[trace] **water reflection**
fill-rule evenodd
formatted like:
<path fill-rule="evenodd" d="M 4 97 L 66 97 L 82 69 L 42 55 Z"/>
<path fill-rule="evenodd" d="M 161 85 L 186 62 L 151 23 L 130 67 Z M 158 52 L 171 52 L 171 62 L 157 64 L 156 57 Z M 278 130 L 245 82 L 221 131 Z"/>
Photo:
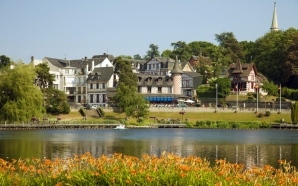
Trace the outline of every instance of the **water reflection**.
<path fill-rule="evenodd" d="M 32 157 L 43 158 L 45 157 L 50 159 L 71 157 L 76 154 L 81 154 L 89 152 L 96 157 L 103 155 L 111 156 L 115 153 L 120 153 L 133 156 L 140 157 L 145 153 L 156 156 L 160 156 L 164 151 L 172 153 L 183 157 L 191 155 L 203 157 L 213 162 L 218 159 L 225 159 L 229 162 L 234 163 L 244 163 L 247 167 L 260 166 L 268 164 L 278 168 L 278 159 L 285 159 L 292 162 L 293 165 L 297 166 L 298 138 L 296 131 L 266 130 L 207 130 L 185 129 L 130 129 L 125 131 L 107 130 L 47 130 L 25 131 L 0 131 L 0 158 L 7 159 L 14 159 Z"/>

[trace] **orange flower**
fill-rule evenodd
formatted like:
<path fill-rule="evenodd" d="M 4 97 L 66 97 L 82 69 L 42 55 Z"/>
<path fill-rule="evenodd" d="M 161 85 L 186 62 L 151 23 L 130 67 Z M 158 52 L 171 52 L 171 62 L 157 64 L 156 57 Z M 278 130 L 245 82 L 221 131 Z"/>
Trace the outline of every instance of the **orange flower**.
<path fill-rule="evenodd" d="M 128 184 L 131 184 L 133 182 L 129 179 L 128 178 L 125 182 Z"/>

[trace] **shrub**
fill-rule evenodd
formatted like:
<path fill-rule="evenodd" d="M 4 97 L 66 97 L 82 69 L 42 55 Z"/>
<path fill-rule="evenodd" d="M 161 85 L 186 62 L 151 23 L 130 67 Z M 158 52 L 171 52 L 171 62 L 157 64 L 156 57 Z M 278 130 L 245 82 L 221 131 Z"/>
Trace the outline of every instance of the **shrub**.
<path fill-rule="evenodd" d="M 81 115 L 85 117 L 86 116 L 86 112 L 85 112 L 84 108 L 81 108 L 79 111 Z"/>
<path fill-rule="evenodd" d="M 102 108 L 99 107 L 97 110 L 98 113 L 100 117 L 104 117 L 105 113 Z"/>
<path fill-rule="evenodd" d="M 256 99 L 252 96 L 248 96 L 247 99 L 248 100 L 250 101 Z"/>
<path fill-rule="evenodd" d="M 264 114 L 262 113 L 258 113 L 257 117 L 262 118 Z"/>
<path fill-rule="evenodd" d="M 271 112 L 270 114 L 270 111 L 266 111 L 265 114 L 265 116 L 270 116 Z"/>
<path fill-rule="evenodd" d="M 217 128 L 224 129 L 226 129 L 231 128 L 231 124 L 227 122 L 223 121 L 219 122 L 217 122 Z"/>

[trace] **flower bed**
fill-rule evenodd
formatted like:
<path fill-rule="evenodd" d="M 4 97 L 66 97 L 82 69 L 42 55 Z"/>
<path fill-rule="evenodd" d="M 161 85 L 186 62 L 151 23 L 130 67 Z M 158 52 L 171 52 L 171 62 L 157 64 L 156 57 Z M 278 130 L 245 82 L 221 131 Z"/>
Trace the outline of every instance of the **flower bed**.
<path fill-rule="evenodd" d="M 215 165 L 211 166 L 207 160 L 192 156 L 183 158 L 172 154 L 163 153 L 161 157 L 143 155 L 140 159 L 135 157 L 119 154 L 115 154 L 111 157 L 103 156 L 96 158 L 90 155 L 90 152 L 73 158 L 52 160 L 46 159 L 20 159 L 10 162 L 0 159 L 0 184 L 3 185 L 298 185 L 298 174 L 294 168 L 284 161 L 280 161 L 281 168 L 277 169 L 270 166 L 256 167 L 247 170 L 242 164 L 230 164 L 223 160 L 216 161 Z"/>

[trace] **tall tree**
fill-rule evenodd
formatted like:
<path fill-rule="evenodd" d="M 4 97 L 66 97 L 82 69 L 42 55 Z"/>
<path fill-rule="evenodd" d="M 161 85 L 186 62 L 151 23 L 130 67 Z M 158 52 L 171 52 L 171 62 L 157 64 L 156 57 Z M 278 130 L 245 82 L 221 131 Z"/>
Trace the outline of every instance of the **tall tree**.
<path fill-rule="evenodd" d="M 223 32 L 223 33 L 215 35 L 217 41 L 219 42 L 219 46 L 223 47 L 225 49 L 224 51 L 224 55 L 229 56 L 230 60 L 231 59 L 230 63 L 232 63 L 238 60 L 238 59 L 243 60 L 244 58 L 244 53 L 241 46 L 237 40 L 232 32 Z"/>
<path fill-rule="evenodd" d="M 188 44 L 189 49 L 190 47 L 191 53 L 192 55 L 199 56 L 199 55 L 206 56 L 211 56 L 210 50 L 207 50 L 211 47 L 214 47 L 215 45 L 209 42 L 203 41 L 194 41 Z"/>
<path fill-rule="evenodd" d="M 256 54 L 254 52 L 255 42 L 249 41 L 250 42 L 246 41 L 242 41 L 238 43 L 241 45 L 241 46 L 243 50 L 244 54 L 244 58 L 246 63 L 251 63 Z"/>
<path fill-rule="evenodd" d="M 294 36 L 293 37 L 293 41 L 291 45 L 288 48 L 286 52 L 286 60 L 283 66 L 283 71 L 282 76 L 285 82 L 285 85 L 290 88 L 298 89 L 298 33 Z"/>
<path fill-rule="evenodd" d="M 177 58 L 176 57 L 176 56 L 182 61 L 189 61 L 190 58 L 192 54 L 190 49 L 188 45 L 187 46 L 186 42 L 182 41 L 179 41 L 175 43 L 171 43 L 171 47 L 172 45 L 174 49 L 173 50 L 170 57 L 173 59 Z"/>
<path fill-rule="evenodd" d="M 168 49 L 166 50 L 164 50 L 161 55 L 163 57 L 170 57 L 172 51 Z"/>
<path fill-rule="evenodd" d="M 137 90 L 137 77 L 132 71 L 130 63 L 120 57 L 117 57 L 114 61 L 115 71 L 116 75 L 117 73 L 119 77 L 119 82 L 117 88 L 116 94 L 113 98 L 113 99 L 119 107 L 120 111 L 125 113 L 127 117 L 131 117 L 130 116 L 138 118 L 138 122 L 141 116 L 142 117 L 146 117 L 148 114 L 148 110 L 149 108 L 145 99 Z"/>
<path fill-rule="evenodd" d="M 44 91 L 45 102 L 45 106 L 47 113 L 56 114 L 68 114 L 70 111 L 70 107 L 68 103 L 67 94 L 66 96 L 65 92 L 49 87 L 51 88 L 45 88 Z"/>
<path fill-rule="evenodd" d="M 41 63 L 35 66 L 35 71 L 37 75 L 35 81 L 35 85 L 40 87 L 41 91 L 42 90 L 48 87 L 52 87 L 55 80 L 55 79 L 54 75 L 50 74 L 50 69 L 46 63 Z"/>
<path fill-rule="evenodd" d="M 149 45 L 150 50 L 147 51 L 147 56 L 146 54 L 145 59 L 149 59 L 153 57 L 159 57 L 160 55 L 159 50 L 157 49 L 159 49 L 158 45 L 152 44 Z"/>
<path fill-rule="evenodd" d="M 295 58 L 295 38 L 298 33 L 298 29 L 293 28 L 289 28 L 288 30 L 283 31 L 279 31 L 269 32 L 262 37 L 256 40 L 254 49 L 254 53 L 257 54 L 254 59 L 254 61 L 259 71 L 264 75 L 270 80 L 277 84 L 286 84 L 293 87 L 294 85 L 289 85 L 289 79 L 296 76 L 288 76 L 288 74 L 291 74 L 291 68 L 289 64 L 294 64 Z M 293 56 L 294 58 L 290 57 L 289 55 Z"/>
<path fill-rule="evenodd" d="M 142 60 L 142 57 L 138 54 L 137 54 L 133 56 L 133 59 L 140 60 Z"/>
<path fill-rule="evenodd" d="M 11 69 L 7 69 L 6 71 L 1 71 L 0 76 L 1 81 L 0 82 L 0 120 L 13 122 L 16 121 L 29 121 L 33 117 L 38 117 L 42 115 L 45 111 L 43 105 L 44 99 L 43 95 L 39 89 L 33 84 L 35 79 L 36 75 L 33 68 L 29 65 L 21 64 L 15 64 L 15 68 Z"/>
<path fill-rule="evenodd" d="M 4 67 L 5 67 L 9 66 L 11 61 L 10 62 L 10 58 L 4 55 L 1 55 L 0 58 L 0 69 Z"/>

